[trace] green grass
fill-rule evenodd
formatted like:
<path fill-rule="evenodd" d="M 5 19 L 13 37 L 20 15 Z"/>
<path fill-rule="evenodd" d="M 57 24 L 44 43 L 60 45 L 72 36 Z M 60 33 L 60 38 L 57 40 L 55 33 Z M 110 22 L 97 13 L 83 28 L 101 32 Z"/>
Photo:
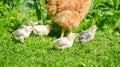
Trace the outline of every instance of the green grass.
<path fill-rule="evenodd" d="M 21 43 L 13 39 L 12 32 L 20 25 L 26 23 L 27 20 L 30 20 L 37 21 L 36 13 L 34 8 L 26 8 L 29 10 L 26 14 L 26 9 L 20 8 L 21 7 L 25 5 L 23 4 L 21 4 L 14 8 L 14 9 L 4 4 L 3 5 L 1 0 L 0 3 L 0 67 L 119 67 L 120 65 L 120 36 L 115 29 L 116 25 L 120 24 L 120 17 L 119 19 L 120 13 L 120 1 L 118 0 L 93 0 L 93 3 L 91 8 L 89 12 L 82 22 L 81 23 L 79 27 L 73 30 L 73 31 L 77 33 L 83 31 L 92 25 L 95 24 L 98 26 L 98 29 L 95 36 L 94 40 L 92 40 L 87 43 L 83 44 L 79 43 L 77 39 L 75 40 L 74 44 L 71 48 L 63 50 L 55 49 L 53 43 L 53 39 L 54 41 L 57 37 L 59 33 L 57 33 L 57 31 L 50 33 L 53 35 L 51 36 L 35 36 L 33 33 L 29 38 L 25 39 L 25 43 Z M 49 24 L 51 22 L 46 22 L 46 24 Z"/>
<path fill-rule="evenodd" d="M 63 66 L 68 67 L 79 67 L 77 66 L 84 67 L 118 67 L 120 63 L 120 37 L 118 37 L 115 33 L 114 35 L 110 34 L 102 34 L 102 32 L 97 31 L 96 35 L 94 40 L 92 40 L 89 42 L 85 44 L 80 44 L 76 39 L 72 48 L 63 50 L 59 50 L 54 48 L 53 43 L 52 43 L 55 38 L 56 40 L 56 37 L 43 36 L 39 36 L 37 37 L 33 35 L 31 35 L 31 37 L 25 40 L 24 44 L 17 42 L 11 39 L 12 35 L 10 33 L 9 36 L 2 37 L 0 43 L 1 43 L 0 48 L 0 59 L 1 67 L 24 67 L 28 66 L 32 67 L 45 66 L 50 67 L 54 66 L 61 67 Z"/>

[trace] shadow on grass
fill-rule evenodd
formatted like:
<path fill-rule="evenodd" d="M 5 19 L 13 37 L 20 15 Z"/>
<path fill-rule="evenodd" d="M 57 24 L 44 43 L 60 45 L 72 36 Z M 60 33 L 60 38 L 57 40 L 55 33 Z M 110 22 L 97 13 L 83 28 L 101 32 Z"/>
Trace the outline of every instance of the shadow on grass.
<path fill-rule="evenodd" d="M 62 49 L 59 49 L 53 45 L 53 46 L 47 49 L 49 51 L 57 51 Z"/>
<path fill-rule="evenodd" d="M 13 35 L 11 38 L 11 41 L 15 44 L 19 44 L 17 43 L 23 44 L 25 43 L 21 42 L 20 41 L 15 39 Z"/>

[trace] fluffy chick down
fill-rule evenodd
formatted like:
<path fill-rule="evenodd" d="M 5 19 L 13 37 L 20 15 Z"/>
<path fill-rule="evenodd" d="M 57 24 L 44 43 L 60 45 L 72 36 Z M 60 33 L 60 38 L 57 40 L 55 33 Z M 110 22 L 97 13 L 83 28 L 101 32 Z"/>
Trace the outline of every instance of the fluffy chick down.
<path fill-rule="evenodd" d="M 72 47 L 72 46 L 74 42 L 75 37 L 76 39 L 76 35 L 74 33 L 70 33 L 67 37 L 59 38 L 53 41 L 53 42 L 58 49 L 63 49 Z"/>
<path fill-rule="evenodd" d="M 86 30 L 81 33 L 77 34 L 78 37 L 80 42 L 84 43 L 90 41 L 88 40 L 94 39 L 95 33 L 95 32 L 97 29 L 97 27 L 95 26 L 94 26 L 90 27 L 90 28 Z"/>
<path fill-rule="evenodd" d="M 34 26 L 33 27 L 33 33 L 36 35 L 48 35 L 49 34 L 52 27 L 50 26 L 52 25 L 36 25 Z"/>
<path fill-rule="evenodd" d="M 16 40 L 21 40 L 19 41 L 24 42 L 24 39 L 29 37 L 32 31 L 32 27 L 30 26 L 23 25 L 21 26 L 11 34 L 15 35 L 14 36 Z"/>

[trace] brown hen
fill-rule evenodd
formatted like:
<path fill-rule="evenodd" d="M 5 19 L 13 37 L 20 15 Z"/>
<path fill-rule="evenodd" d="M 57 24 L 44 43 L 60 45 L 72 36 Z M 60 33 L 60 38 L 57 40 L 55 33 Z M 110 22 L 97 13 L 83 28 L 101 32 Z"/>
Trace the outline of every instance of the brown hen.
<path fill-rule="evenodd" d="M 68 32 L 72 33 L 72 29 L 73 29 L 79 26 L 80 21 L 82 20 L 88 11 L 90 7 L 91 3 L 91 0 L 47 0 L 46 3 L 46 7 L 48 11 L 48 13 L 51 19 L 52 20 L 60 26 L 62 27 L 62 31 L 61 36 L 62 38 L 64 36 L 64 32 L 66 31 L 70 31 Z"/>

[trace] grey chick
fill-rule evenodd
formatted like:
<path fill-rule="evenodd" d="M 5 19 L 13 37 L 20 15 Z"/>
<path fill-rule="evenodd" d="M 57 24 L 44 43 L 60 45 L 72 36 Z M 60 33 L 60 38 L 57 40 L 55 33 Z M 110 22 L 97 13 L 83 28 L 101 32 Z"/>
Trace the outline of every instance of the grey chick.
<path fill-rule="evenodd" d="M 94 38 L 95 32 L 97 29 L 97 27 L 95 26 L 93 26 L 91 27 L 85 31 L 76 35 L 78 36 L 80 42 L 83 43 L 87 42 L 92 39 Z"/>
<path fill-rule="evenodd" d="M 19 41 L 24 42 L 24 39 L 29 37 L 29 36 L 32 31 L 32 27 L 31 26 L 21 25 L 19 28 L 12 33 L 14 36 L 16 40 L 21 40 Z"/>

